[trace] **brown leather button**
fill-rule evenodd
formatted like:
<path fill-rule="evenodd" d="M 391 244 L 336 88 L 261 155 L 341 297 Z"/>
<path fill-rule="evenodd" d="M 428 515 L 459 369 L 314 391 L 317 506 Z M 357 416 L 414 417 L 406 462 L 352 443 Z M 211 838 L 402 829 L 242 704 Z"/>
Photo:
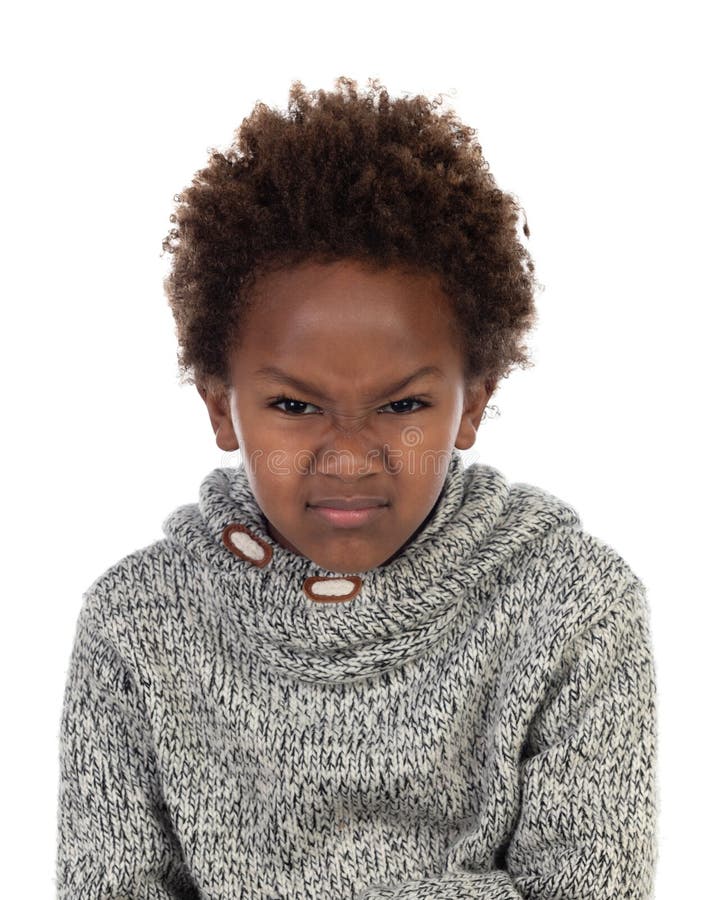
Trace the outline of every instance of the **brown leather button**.
<path fill-rule="evenodd" d="M 317 602 L 342 602 L 352 599 L 360 590 L 363 582 L 359 576 L 346 576 L 328 577 L 313 576 L 306 578 L 303 584 L 303 589 L 309 598 Z"/>
<path fill-rule="evenodd" d="M 269 563 L 272 557 L 272 547 L 245 526 L 239 523 L 231 523 L 223 530 L 222 539 L 226 547 L 237 556 L 259 567 L 263 567 Z"/>

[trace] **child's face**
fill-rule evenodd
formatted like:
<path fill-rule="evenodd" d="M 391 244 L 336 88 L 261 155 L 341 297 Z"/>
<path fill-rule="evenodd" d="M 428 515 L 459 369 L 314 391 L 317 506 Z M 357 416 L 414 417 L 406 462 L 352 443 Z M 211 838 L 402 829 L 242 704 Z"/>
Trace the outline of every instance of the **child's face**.
<path fill-rule="evenodd" d="M 453 447 L 471 448 L 489 393 L 480 381 L 465 387 L 462 356 L 452 340 L 450 307 L 434 276 L 408 274 L 396 269 L 371 271 L 350 260 L 327 265 L 308 263 L 259 277 L 253 293 L 256 301 L 243 324 L 240 343 L 231 357 L 231 387 L 213 394 L 198 387 L 206 403 L 219 447 L 227 451 L 240 448 L 253 493 L 268 522 L 268 531 L 275 541 L 330 571 L 346 574 L 367 570 L 389 561 L 425 522 L 442 490 Z M 320 512 L 320 500 L 366 497 L 381 508 L 349 516 Z M 402 387 L 393 387 L 426 366 L 441 372 L 421 374 Z"/>

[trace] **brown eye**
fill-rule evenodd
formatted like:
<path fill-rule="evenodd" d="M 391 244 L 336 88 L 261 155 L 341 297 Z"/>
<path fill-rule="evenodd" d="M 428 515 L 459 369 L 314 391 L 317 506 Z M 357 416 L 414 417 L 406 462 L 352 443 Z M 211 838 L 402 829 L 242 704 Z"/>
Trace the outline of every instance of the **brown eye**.
<path fill-rule="evenodd" d="M 411 405 L 414 404 L 419 404 L 420 407 L 425 407 L 429 405 L 425 402 L 414 397 L 409 398 L 405 398 L 386 405 L 392 408 L 392 412 L 401 413 L 407 413 L 415 411 Z"/>
<path fill-rule="evenodd" d="M 317 410 L 319 408 L 305 401 L 300 401 L 293 398 L 285 397 L 281 397 L 269 404 L 271 407 L 279 409 L 284 412 L 294 416 L 299 416 L 304 413 L 306 407 L 312 407 Z M 286 408 L 282 408 L 279 404 L 284 404 Z"/>

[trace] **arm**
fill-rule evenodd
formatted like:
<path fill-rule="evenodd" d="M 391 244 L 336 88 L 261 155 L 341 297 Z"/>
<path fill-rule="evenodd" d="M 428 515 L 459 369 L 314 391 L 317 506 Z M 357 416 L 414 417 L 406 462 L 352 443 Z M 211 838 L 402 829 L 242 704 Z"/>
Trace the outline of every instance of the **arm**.
<path fill-rule="evenodd" d="M 85 603 L 80 612 L 65 689 L 60 731 L 56 874 L 58 900 L 199 900 L 201 895 L 190 878 L 162 798 L 147 720 L 140 694 L 117 652 L 90 624 Z"/>
<path fill-rule="evenodd" d="M 656 684 L 644 587 L 637 581 L 601 617 L 574 641 L 558 682 L 532 720 L 526 750 L 520 761 L 521 810 L 504 858 L 505 868 L 479 872 L 468 869 L 465 859 L 438 877 L 389 885 L 374 885 L 358 895 L 358 900 L 524 900 L 647 900 L 652 894 L 657 853 L 656 840 L 658 793 L 656 777 Z"/>

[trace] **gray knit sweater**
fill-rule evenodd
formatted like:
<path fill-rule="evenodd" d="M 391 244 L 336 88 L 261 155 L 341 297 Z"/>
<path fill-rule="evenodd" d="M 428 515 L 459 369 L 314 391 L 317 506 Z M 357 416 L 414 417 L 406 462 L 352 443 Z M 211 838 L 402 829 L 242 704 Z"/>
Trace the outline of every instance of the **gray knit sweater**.
<path fill-rule="evenodd" d="M 638 900 L 651 896 L 657 857 L 656 686 L 646 593 L 639 579 L 612 548 L 584 531 L 572 507 L 535 486 L 508 482 L 496 468 L 476 463 L 466 468 L 454 449 L 443 490 L 431 516 L 412 542 L 387 565 L 344 578 L 273 542 L 242 468 L 215 468 L 201 483 L 198 503 L 178 507 L 163 523 L 165 537 L 123 558 L 99 577 L 82 596 L 61 718 L 56 896 L 75 900 L 192 898 L 309 900 L 467 898 L 482 900 Z"/>

